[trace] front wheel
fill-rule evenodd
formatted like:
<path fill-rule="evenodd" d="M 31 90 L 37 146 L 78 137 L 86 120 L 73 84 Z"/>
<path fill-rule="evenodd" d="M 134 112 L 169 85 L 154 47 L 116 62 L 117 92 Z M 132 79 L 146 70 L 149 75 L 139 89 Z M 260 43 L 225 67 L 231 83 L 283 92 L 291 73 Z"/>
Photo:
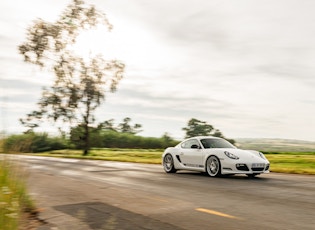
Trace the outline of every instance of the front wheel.
<path fill-rule="evenodd" d="M 164 171 L 167 173 L 175 173 L 177 171 L 174 166 L 174 162 L 173 158 L 171 154 L 166 154 L 163 159 L 163 163 Z"/>
<path fill-rule="evenodd" d="M 208 175 L 212 177 L 219 176 L 221 175 L 221 167 L 220 160 L 215 156 L 211 156 L 207 159 L 206 164 L 206 171 L 208 174 Z"/>

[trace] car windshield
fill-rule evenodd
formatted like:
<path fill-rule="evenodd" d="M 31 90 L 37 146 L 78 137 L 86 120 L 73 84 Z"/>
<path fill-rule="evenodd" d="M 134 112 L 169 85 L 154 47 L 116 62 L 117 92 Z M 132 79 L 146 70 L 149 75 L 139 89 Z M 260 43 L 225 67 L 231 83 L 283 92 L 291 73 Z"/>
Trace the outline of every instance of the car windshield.
<path fill-rule="evenodd" d="M 227 141 L 223 139 L 212 139 L 208 138 L 210 139 L 201 139 L 201 142 L 204 148 L 236 148 L 236 147 L 232 145 L 232 144 Z"/>

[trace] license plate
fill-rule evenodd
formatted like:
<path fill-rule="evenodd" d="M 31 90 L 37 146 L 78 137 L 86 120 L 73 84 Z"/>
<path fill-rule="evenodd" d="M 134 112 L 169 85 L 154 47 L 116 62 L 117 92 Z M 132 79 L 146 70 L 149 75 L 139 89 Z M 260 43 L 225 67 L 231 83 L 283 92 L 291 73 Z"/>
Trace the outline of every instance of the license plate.
<path fill-rule="evenodd" d="M 252 166 L 252 168 L 264 168 L 265 166 L 265 164 L 263 163 L 253 163 Z"/>

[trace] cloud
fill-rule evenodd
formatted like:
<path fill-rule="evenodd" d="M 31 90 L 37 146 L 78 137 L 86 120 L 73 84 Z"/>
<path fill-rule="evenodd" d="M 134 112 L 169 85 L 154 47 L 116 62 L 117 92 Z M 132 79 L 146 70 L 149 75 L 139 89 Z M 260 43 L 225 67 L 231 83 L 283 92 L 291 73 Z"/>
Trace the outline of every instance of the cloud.
<path fill-rule="evenodd" d="M 105 11 L 115 28 L 109 35 L 88 37 L 85 43 L 95 44 L 97 51 L 101 51 L 110 57 L 120 59 L 127 64 L 125 77 L 118 86 L 118 91 L 114 94 L 107 94 L 105 104 L 98 111 L 97 119 L 101 121 L 113 118 L 118 121 L 125 117 L 131 117 L 134 122 L 144 124 L 144 135 L 159 136 L 166 131 L 179 138 L 185 136 L 181 130 L 192 117 L 206 121 L 218 128 L 228 137 L 276 137 L 314 140 L 314 124 L 311 114 L 315 113 L 313 90 L 315 83 L 314 73 L 315 49 L 315 31 L 313 27 L 315 2 L 294 0 L 260 1 L 242 0 L 238 1 L 202 0 L 187 1 L 177 0 L 163 0 L 155 1 L 137 0 L 97 1 L 90 1 Z M 16 48 L 26 35 L 26 29 L 32 20 L 38 17 L 50 20 L 55 19 L 66 5 L 63 1 L 50 1 L 44 3 L 39 0 L 24 2 L 15 0 L 1 3 L 0 25 L 2 29 L 0 33 L 1 98 L 7 97 L 6 120 L 10 119 L 10 129 L 16 126 L 11 120 L 30 112 L 31 104 L 35 106 L 42 87 L 50 84 L 51 80 L 49 73 L 41 73 L 37 68 L 24 64 Z"/>

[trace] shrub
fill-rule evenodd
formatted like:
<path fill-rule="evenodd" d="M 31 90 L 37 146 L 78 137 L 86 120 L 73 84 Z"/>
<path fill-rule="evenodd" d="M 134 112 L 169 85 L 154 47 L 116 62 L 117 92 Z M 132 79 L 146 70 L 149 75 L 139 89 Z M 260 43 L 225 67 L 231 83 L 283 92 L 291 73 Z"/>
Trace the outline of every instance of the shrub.
<path fill-rule="evenodd" d="M 5 139 L 4 140 L 3 147 L 3 151 L 6 152 L 23 152 L 21 153 L 29 152 L 34 153 L 47 151 L 54 150 L 63 149 L 68 147 L 67 142 L 64 138 L 54 137 L 49 137 L 47 133 L 41 133 L 39 134 L 31 132 L 31 133 L 22 134 L 18 135 L 12 135 Z"/>
<path fill-rule="evenodd" d="M 97 135 L 101 136 L 97 138 L 92 138 L 95 140 L 100 140 L 100 142 L 98 143 L 93 143 L 92 147 L 111 148 L 125 148 L 158 149 L 162 149 L 171 146 L 175 146 L 178 142 L 172 139 L 168 139 L 164 137 L 159 138 L 153 137 L 143 137 L 128 133 L 124 133 L 113 131 L 104 131 Z"/>

